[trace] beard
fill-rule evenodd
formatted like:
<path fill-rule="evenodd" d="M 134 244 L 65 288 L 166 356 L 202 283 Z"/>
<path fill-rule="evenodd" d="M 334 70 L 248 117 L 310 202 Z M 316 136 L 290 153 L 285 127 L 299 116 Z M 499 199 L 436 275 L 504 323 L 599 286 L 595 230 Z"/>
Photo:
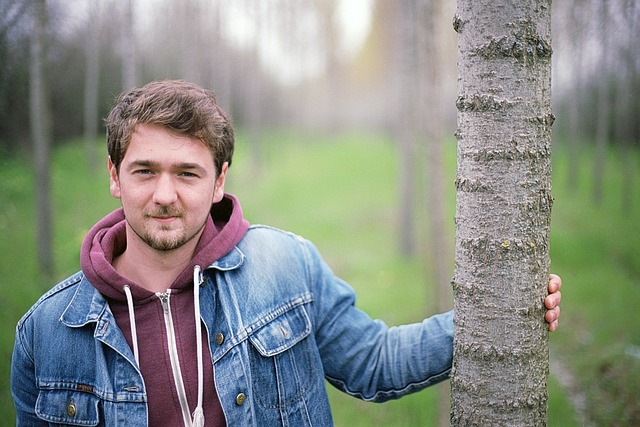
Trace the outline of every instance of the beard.
<path fill-rule="evenodd" d="M 155 217 L 175 217 L 181 220 L 184 216 L 184 211 L 173 207 L 163 206 L 153 211 L 144 213 L 145 225 L 139 230 L 129 224 L 131 228 L 139 238 L 152 248 L 156 250 L 166 252 L 175 250 L 181 247 L 190 241 L 205 227 L 204 222 L 201 227 L 191 234 L 187 234 L 187 230 L 183 227 L 177 228 L 171 224 L 165 225 L 161 225 L 157 228 L 148 225 L 147 221 Z"/>
<path fill-rule="evenodd" d="M 151 247 L 156 250 L 165 252 L 172 251 L 179 248 L 185 244 L 190 240 L 184 232 L 179 233 L 181 234 L 174 235 L 160 236 L 154 235 L 150 233 L 144 233 L 143 235 L 139 235 L 142 239 L 146 243 Z"/>

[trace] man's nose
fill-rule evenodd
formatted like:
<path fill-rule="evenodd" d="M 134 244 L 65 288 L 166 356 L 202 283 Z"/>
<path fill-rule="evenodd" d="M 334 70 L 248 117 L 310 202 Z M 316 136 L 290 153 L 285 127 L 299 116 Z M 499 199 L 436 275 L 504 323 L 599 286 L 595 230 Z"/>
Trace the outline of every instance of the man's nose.
<path fill-rule="evenodd" d="M 172 176 L 168 174 L 161 174 L 156 182 L 156 186 L 154 191 L 153 200 L 155 204 L 162 205 L 170 205 L 174 203 L 177 199 L 177 191 L 176 184 Z"/>

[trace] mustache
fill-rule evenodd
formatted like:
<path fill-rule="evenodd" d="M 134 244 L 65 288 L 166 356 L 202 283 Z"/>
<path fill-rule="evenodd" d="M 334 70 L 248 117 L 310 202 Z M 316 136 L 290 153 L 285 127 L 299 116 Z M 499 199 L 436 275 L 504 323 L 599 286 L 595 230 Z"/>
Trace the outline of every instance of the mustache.
<path fill-rule="evenodd" d="M 150 211 L 146 212 L 144 217 L 181 217 L 185 214 L 183 210 L 172 206 L 162 206 Z"/>

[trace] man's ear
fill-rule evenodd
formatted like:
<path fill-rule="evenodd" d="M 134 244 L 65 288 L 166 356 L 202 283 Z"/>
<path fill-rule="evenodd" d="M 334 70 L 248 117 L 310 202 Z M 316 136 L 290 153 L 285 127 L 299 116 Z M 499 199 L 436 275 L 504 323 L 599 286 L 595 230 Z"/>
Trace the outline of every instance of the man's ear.
<path fill-rule="evenodd" d="M 220 173 L 216 179 L 212 203 L 217 203 L 221 201 L 224 195 L 224 186 L 226 179 L 226 175 L 228 171 L 228 162 L 224 162 Z"/>
<path fill-rule="evenodd" d="M 116 167 L 113 163 L 110 157 L 108 159 L 108 165 L 110 180 L 110 191 L 113 197 L 120 199 L 121 195 L 120 183 L 119 182 L 118 172 Z"/>

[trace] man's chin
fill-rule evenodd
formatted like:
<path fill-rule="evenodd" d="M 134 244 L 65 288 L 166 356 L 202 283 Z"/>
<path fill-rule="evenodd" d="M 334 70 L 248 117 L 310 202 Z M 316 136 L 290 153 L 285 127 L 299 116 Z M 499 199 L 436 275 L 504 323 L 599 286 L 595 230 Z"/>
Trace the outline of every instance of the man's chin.
<path fill-rule="evenodd" d="M 159 241 L 154 240 L 146 242 L 152 249 L 163 252 L 168 252 L 173 251 L 177 249 L 183 245 L 182 243 L 170 241 Z"/>
<path fill-rule="evenodd" d="M 166 236 L 168 230 L 164 230 L 158 234 L 165 234 L 165 236 L 148 236 L 144 239 L 147 244 L 152 248 L 159 251 L 167 252 L 175 250 L 183 246 L 188 240 L 183 235 L 175 236 Z"/>

